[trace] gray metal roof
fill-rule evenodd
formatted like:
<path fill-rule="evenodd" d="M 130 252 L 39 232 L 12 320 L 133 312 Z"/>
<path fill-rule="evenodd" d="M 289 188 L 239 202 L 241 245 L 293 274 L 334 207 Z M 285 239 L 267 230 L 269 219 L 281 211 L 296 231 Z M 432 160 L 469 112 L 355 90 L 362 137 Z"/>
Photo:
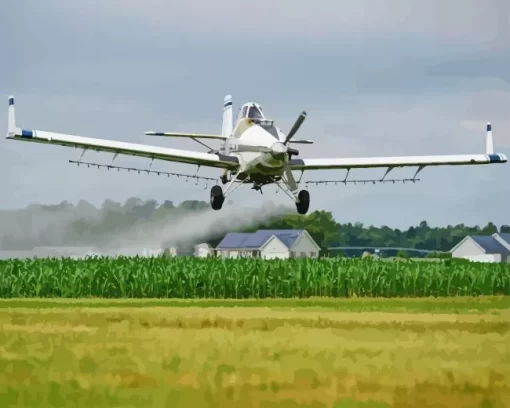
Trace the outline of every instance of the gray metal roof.
<path fill-rule="evenodd" d="M 509 244 L 510 244 L 510 233 L 498 233 L 497 235 Z"/>
<path fill-rule="evenodd" d="M 259 230 L 253 233 L 228 233 L 223 239 L 217 247 L 217 249 L 259 249 L 274 235 L 279 239 L 290 249 L 294 243 L 305 230 Z"/>
<path fill-rule="evenodd" d="M 470 238 L 474 240 L 477 244 L 483 248 L 487 254 L 506 254 L 510 253 L 510 251 L 506 248 L 492 236 L 470 236 Z"/>

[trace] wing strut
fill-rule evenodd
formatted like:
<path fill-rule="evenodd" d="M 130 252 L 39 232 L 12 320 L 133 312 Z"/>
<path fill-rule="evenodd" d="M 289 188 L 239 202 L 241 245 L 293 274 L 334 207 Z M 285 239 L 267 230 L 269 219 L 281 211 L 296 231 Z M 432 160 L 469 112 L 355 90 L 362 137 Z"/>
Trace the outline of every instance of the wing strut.
<path fill-rule="evenodd" d="M 192 137 L 191 136 L 191 140 L 192 140 L 200 144 L 210 150 L 209 151 L 208 153 L 211 153 L 216 152 L 214 149 L 202 142 L 198 140 L 196 139 L 198 138 Z"/>

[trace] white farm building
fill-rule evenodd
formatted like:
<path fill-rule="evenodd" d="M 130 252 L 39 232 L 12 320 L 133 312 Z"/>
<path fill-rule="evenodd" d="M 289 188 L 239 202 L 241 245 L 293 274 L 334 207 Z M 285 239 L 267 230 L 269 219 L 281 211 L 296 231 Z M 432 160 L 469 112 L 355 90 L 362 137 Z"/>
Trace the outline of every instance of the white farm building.
<path fill-rule="evenodd" d="M 201 244 L 195 245 L 194 252 L 194 256 L 197 257 L 207 257 L 212 255 L 213 251 L 212 247 L 207 243 L 203 243 Z"/>
<path fill-rule="evenodd" d="M 464 258 L 472 261 L 485 262 L 510 262 L 510 233 L 496 233 L 490 236 L 467 236 L 450 251 L 452 254 L 452 258 Z"/>
<path fill-rule="evenodd" d="M 310 258 L 316 258 L 319 256 L 320 248 L 306 230 L 259 230 L 253 233 L 231 233 L 227 234 L 216 248 L 216 255 L 225 258 L 231 258 L 248 257 L 266 259 Z"/>

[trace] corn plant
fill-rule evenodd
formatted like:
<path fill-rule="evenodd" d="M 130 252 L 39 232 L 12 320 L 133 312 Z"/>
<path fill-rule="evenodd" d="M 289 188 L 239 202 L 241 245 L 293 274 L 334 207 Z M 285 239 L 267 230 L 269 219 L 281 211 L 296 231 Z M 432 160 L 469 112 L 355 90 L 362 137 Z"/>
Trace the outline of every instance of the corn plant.
<path fill-rule="evenodd" d="M 482 264 L 449 260 L 441 262 L 394 262 L 365 259 L 318 259 L 265 260 L 249 259 L 191 258 L 96 257 L 79 260 L 59 258 L 0 261 L 0 297 L 57 297 L 152 298 L 260 298 L 277 297 L 282 298 L 319 296 L 336 297 L 407 297 L 510 294 L 510 264 Z"/>

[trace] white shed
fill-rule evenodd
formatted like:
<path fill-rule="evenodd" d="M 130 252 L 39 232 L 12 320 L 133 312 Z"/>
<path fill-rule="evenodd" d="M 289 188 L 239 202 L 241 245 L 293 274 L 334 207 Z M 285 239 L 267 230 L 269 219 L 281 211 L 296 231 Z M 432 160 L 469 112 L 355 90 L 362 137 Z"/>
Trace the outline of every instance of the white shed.
<path fill-rule="evenodd" d="M 284 259 L 300 257 L 316 258 L 319 256 L 320 248 L 306 230 L 259 230 L 253 233 L 228 233 L 216 248 L 216 254 L 221 257 L 227 258 L 250 257 L 266 259 Z"/>
<path fill-rule="evenodd" d="M 481 262 L 510 262 L 510 244 L 499 235 L 495 234 L 491 236 L 467 236 L 450 251 L 452 254 L 452 258 L 461 258 Z M 505 241 L 506 245 L 502 243 L 501 240 Z"/>
<path fill-rule="evenodd" d="M 211 255 L 212 255 L 212 247 L 207 243 L 203 243 L 195 245 L 194 256 L 197 257 L 207 257 Z"/>

